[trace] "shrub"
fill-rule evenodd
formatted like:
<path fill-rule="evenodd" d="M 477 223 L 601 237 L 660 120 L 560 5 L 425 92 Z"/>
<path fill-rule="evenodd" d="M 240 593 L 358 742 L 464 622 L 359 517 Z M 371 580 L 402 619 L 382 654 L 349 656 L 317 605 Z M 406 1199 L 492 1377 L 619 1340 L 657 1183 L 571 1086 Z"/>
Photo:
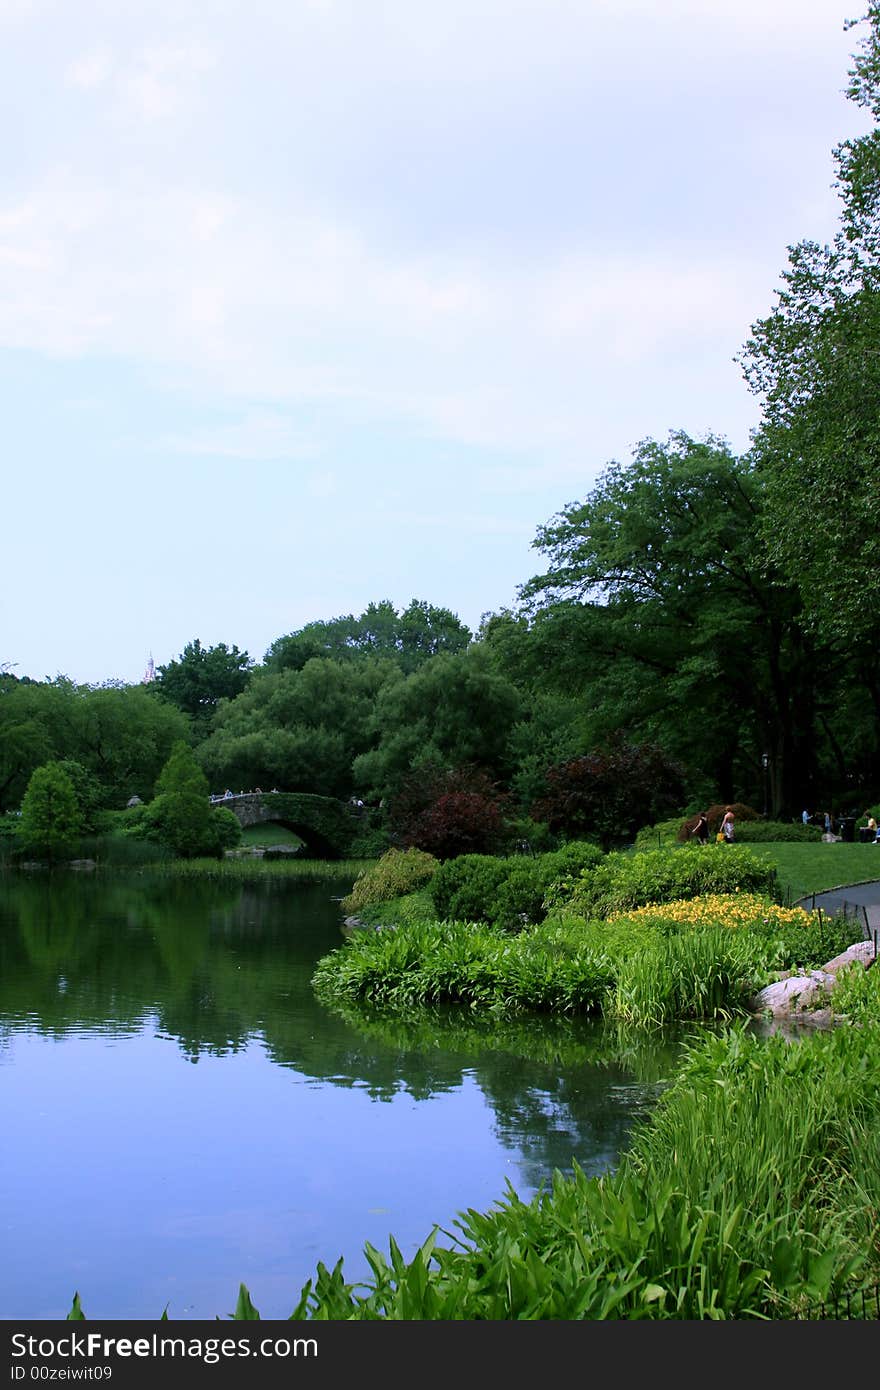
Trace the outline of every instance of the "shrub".
<path fill-rule="evenodd" d="M 719 830 L 725 814 L 728 809 L 732 810 L 735 818 L 735 831 L 738 839 L 743 822 L 760 820 L 760 813 L 745 803 L 733 802 L 731 803 L 716 803 L 709 806 L 706 810 L 710 833 L 714 836 Z M 679 827 L 678 839 L 683 842 L 692 842 L 692 832 L 697 823 L 699 812 L 685 820 Z"/>
<path fill-rule="evenodd" d="M 474 768 L 443 770 L 428 765 L 411 774 L 389 806 L 389 821 L 394 837 L 405 846 L 423 849 L 441 860 L 468 853 L 488 854 L 499 848 L 505 837 L 509 800 L 485 772 Z"/>
<path fill-rule="evenodd" d="M 432 883 L 431 890 L 438 916 L 461 921 L 488 922 L 508 929 L 541 922 L 546 914 L 545 899 L 552 884 L 572 881 L 576 876 L 602 859 L 602 852 L 590 842 L 574 841 L 559 850 L 539 856 L 511 856 L 504 858 L 477 855 L 461 856 L 442 865 Z"/>
<path fill-rule="evenodd" d="M 388 832 L 380 827 L 360 829 L 355 835 L 348 850 L 350 857 L 368 859 L 381 857 L 391 847 Z"/>
<path fill-rule="evenodd" d="M 662 821 L 650 826 L 643 826 L 637 833 L 634 844 L 636 851 L 643 851 L 660 848 L 675 841 L 680 838 L 679 833 L 682 824 L 681 816 Z M 697 816 L 688 819 L 689 826 L 696 824 Z"/>
<path fill-rule="evenodd" d="M 648 924 L 665 937 L 718 928 L 731 932 L 746 932 L 770 945 L 770 955 L 766 958 L 771 969 L 787 969 L 822 965 L 862 937 L 860 925 L 851 918 L 809 912 L 799 907 L 789 908 L 781 906 L 758 894 L 743 892 L 731 894 L 713 894 L 675 901 L 660 905 L 652 904 L 611 915 L 610 922 Z"/>
<path fill-rule="evenodd" d="M 759 821 L 746 821 L 736 824 L 736 839 L 744 843 L 789 842 L 821 842 L 823 831 L 818 826 L 796 822 Z"/>
<path fill-rule="evenodd" d="M 341 900 L 342 908 L 349 913 L 355 913 L 368 904 L 390 900 L 412 892 L 428 883 L 433 877 L 439 866 L 439 862 L 434 856 L 415 848 L 404 850 L 391 848 L 377 861 L 359 874 L 349 894 Z"/>
<path fill-rule="evenodd" d="M 633 745 L 617 741 L 608 746 L 551 767 L 546 774 L 546 792 L 534 805 L 531 812 L 536 819 L 546 821 L 552 832 L 566 835 L 595 836 L 605 848 L 634 837 L 647 812 L 657 817 L 682 804 L 683 770 L 658 747 L 650 744 Z"/>
<path fill-rule="evenodd" d="M 490 912 L 500 886 L 510 871 L 510 861 L 488 855 L 469 854 L 458 856 L 442 863 L 432 881 L 430 890 L 436 911 L 441 919 L 464 921 L 488 921 Z"/>
<path fill-rule="evenodd" d="M 49 762 L 33 771 L 23 799 L 17 830 L 20 843 L 24 851 L 44 855 L 51 861 L 72 851 L 82 831 L 82 818 L 73 783 L 60 762 Z"/>
<path fill-rule="evenodd" d="M 661 903 L 708 893 L 755 892 L 774 898 L 779 897 L 775 868 L 752 854 L 745 846 L 731 845 L 716 850 L 701 846 L 692 846 L 671 850 L 657 850 L 635 855 L 612 853 L 573 883 L 554 885 L 551 907 L 586 918 L 600 917 L 648 903 Z"/>

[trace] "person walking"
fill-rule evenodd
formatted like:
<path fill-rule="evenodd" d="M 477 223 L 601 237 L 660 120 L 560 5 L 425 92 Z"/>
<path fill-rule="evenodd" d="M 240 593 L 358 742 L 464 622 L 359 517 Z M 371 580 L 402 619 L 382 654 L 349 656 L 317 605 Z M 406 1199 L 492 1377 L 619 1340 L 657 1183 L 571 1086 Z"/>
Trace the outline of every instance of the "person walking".
<path fill-rule="evenodd" d="M 709 826 L 706 812 L 700 812 L 697 822 L 691 832 L 697 839 L 701 846 L 707 844 L 709 839 Z"/>
<path fill-rule="evenodd" d="M 729 844 L 733 843 L 735 839 L 735 816 L 732 809 L 729 805 L 725 810 L 725 814 L 722 820 L 720 830 L 723 837 L 724 843 Z"/>

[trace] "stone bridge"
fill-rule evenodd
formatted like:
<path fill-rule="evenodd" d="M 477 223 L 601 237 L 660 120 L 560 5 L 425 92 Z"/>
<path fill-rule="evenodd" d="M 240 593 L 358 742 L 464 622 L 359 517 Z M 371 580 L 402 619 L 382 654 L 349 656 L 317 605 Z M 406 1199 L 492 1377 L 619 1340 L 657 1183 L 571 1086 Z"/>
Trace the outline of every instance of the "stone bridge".
<path fill-rule="evenodd" d="M 249 792 L 237 795 L 211 798 L 213 805 L 225 807 L 233 812 L 243 828 L 270 822 L 282 825 L 294 832 L 304 843 L 306 857 L 321 859 L 338 859 L 347 855 L 357 827 L 357 812 L 355 808 L 334 798 L 305 793 Z"/>

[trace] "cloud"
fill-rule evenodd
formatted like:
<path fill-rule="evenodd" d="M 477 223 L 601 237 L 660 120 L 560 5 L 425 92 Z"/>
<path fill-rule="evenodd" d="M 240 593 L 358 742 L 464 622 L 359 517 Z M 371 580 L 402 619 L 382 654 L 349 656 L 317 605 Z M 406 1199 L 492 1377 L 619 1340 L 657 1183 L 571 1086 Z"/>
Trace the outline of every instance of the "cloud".
<path fill-rule="evenodd" d="M 346 423 L 393 422 L 429 436 L 514 451 L 549 449 L 559 458 L 613 419 L 629 423 L 693 397 L 708 404 L 739 380 L 729 359 L 769 303 L 786 240 L 769 243 L 764 213 L 775 194 L 755 182 L 773 138 L 751 102 L 712 114 L 741 165 L 694 121 L 684 81 L 702 82 L 699 58 L 708 54 L 713 84 L 727 44 L 747 48 L 762 74 L 772 57 L 778 16 L 797 21 L 784 43 L 801 57 L 837 24 L 826 3 L 672 0 L 660 10 L 646 0 L 505 4 L 498 0 L 448 0 L 444 5 L 252 2 L 245 17 L 232 0 L 160 0 L 108 9 L 83 0 L 72 61 L 64 28 L 41 62 L 65 78 L 53 92 L 51 139 L 26 154 L 0 210 L 0 346 L 57 356 L 121 358 L 157 370 L 175 390 L 215 391 L 245 422 L 165 437 L 181 449 L 250 458 L 313 447 L 284 423 L 303 402 L 332 407 Z M 748 207 L 747 229 L 718 206 L 722 198 Z M 812 185 L 802 195 L 809 206 L 821 206 Z M 776 160 L 780 181 L 792 165 Z"/>

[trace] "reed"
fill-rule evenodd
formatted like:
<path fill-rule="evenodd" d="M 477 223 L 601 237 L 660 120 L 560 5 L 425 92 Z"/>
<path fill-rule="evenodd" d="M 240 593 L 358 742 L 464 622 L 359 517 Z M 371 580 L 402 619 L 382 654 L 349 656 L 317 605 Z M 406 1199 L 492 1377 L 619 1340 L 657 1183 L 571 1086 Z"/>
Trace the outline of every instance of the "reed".
<path fill-rule="evenodd" d="M 273 881 L 293 881 L 343 879 L 353 880 L 371 861 L 355 860 L 322 860 L 292 859 L 268 860 L 255 857 L 232 859 L 175 859 L 152 866 L 151 871 L 174 878 L 193 879 L 215 879 L 246 882 Z"/>

